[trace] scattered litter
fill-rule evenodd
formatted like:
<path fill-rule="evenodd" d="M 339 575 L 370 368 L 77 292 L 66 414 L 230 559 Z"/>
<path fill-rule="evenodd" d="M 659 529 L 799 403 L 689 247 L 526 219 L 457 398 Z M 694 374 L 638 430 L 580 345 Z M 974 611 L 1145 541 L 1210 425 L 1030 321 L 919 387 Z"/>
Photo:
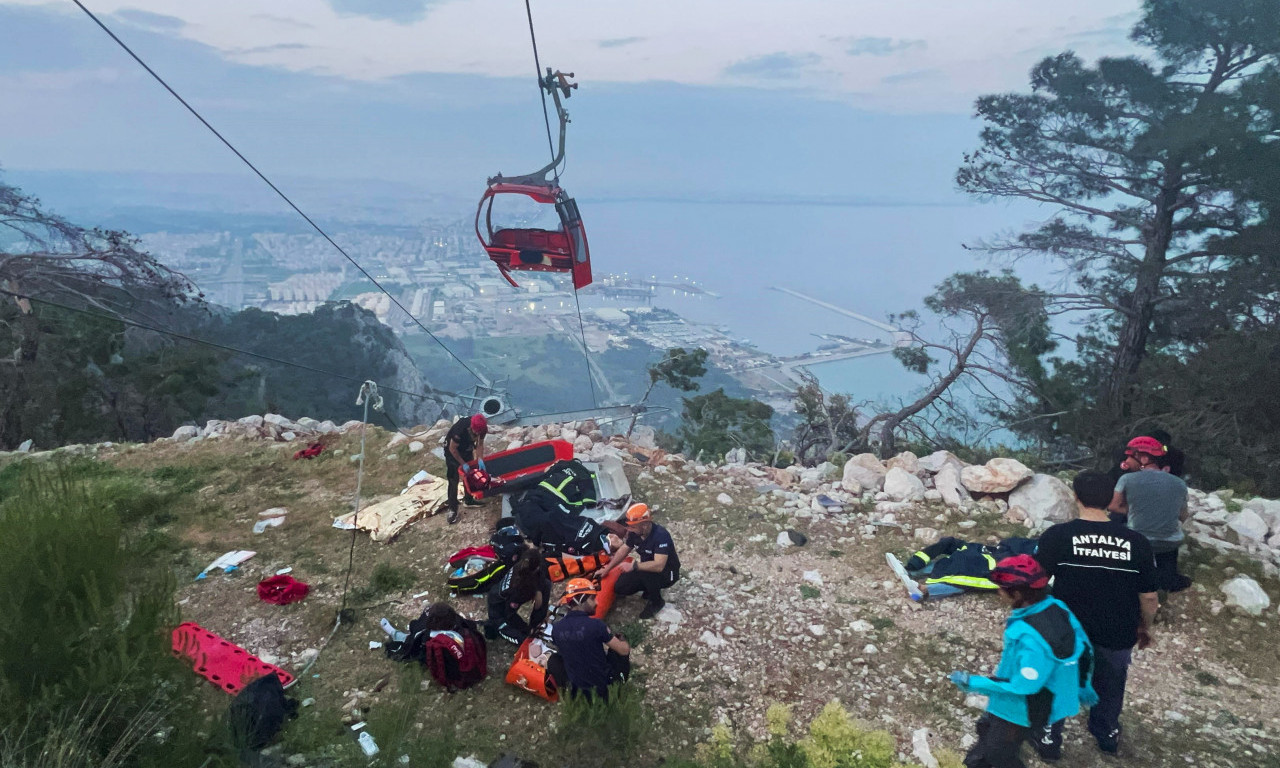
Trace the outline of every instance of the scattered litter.
<path fill-rule="evenodd" d="M 401 492 L 402 495 L 416 485 L 424 483 L 430 480 L 433 476 L 424 470 L 420 470 L 407 481 L 406 486 Z"/>
<path fill-rule="evenodd" d="M 234 550 L 224 554 L 211 563 L 201 572 L 195 577 L 197 580 L 206 578 L 209 572 L 220 568 L 225 573 L 229 573 L 237 569 L 239 565 L 251 558 L 257 553 L 253 551 L 243 550 Z"/>
<path fill-rule="evenodd" d="M 362 731 L 357 740 L 362 750 L 366 756 L 371 757 L 376 756 L 380 751 L 372 734 L 367 731 Z"/>
<path fill-rule="evenodd" d="M 354 731 L 358 731 L 362 729 L 367 725 L 367 721 L 363 721 L 363 720 L 350 725 L 350 730 Z"/>
<path fill-rule="evenodd" d="M 920 602 L 923 598 L 923 593 L 917 581 L 911 579 L 902 563 L 893 553 L 890 552 L 885 555 L 889 565 L 907 592 L 911 600 L 915 602 Z"/>
<path fill-rule="evenodd" d="M 939 762 L 932 754 L 928 742 L 928 728 L 920 728 L 913 731 L 912 736 L 912 752 L 918 762 L 925 768 L 939 768 Z"/>
<path fill-rule="evenodd" d="M 275 508 L 271 508 L 259 513 L 258 518 L 269 518 L 282 517 L 288 514 L 288 510 L 286 508 L 279 507 Z"/>
<path fill-rule="evenodd" d="M 268 528 L 278 527 L 284 523 L 285 517 L 275 517 L 259 520 L 253 527 L 254 534 L 262 534 Z"/>
<path fill-rule="evenodd" d="M 422 592 L 418 593 L 411 596 L 411 599 L 419 599 L 428 596 L 429 592 L 427 590 Z"/>
<path fill-rule="evenodd" d="M 311 697 L 302 700 L 300 707 L 307 707 L 311 706 L 315 704 L 315 698 Z"/>
<path fill-rule="evenodd" d="M 839 513 L 844 511 L 844 504 L 824 494 L 818 494 L 815 499 L 820 506 L 828 513 Z"/>
<path fill-rule="evenodd" d="M 293 454 L 293 460 L 304 459 L 311 459 L 321 454 L 324 449 L 324 445 L 319 442 L 313 442 L 304 449 L 298 451 Z"/>
<path fill-rule="evenodd" d="M 275 572 L 275 575 L 283 575 L 288 574 L 292 572 L 292 567 L 285 567 Z"/>
<path fill-rule="evenodd" d="M 376 641 L 369 641 L 368 646 L 369 650 L 375 650 L 379 649 L 383 647 L 383 643 Z"/>
<path fill-rule="evenodd" d="M 305 598 L 309 591 L 309 585 L 299 581 L 289 575 L 276 575 L 262 581 L 257 585 L 258 596 L 262 601 L 278 605 L 286 605 L 300 601 Z"/>

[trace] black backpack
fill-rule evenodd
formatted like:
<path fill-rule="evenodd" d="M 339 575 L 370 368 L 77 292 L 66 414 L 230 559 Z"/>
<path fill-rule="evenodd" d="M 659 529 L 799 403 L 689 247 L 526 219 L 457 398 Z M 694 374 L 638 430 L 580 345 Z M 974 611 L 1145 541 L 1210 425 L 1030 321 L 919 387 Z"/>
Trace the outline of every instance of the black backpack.
<path fill-rule="evenodd" d="M 241 750 L 255 751 L 266 747 L 281 729 L 287 718 L 296 717 L 299 704 L 295 699 L 288 698 L 278 676 L 272 672 L 246 685 L 231 702 L 228 713 L 228 721 L 234 746 Z"/>

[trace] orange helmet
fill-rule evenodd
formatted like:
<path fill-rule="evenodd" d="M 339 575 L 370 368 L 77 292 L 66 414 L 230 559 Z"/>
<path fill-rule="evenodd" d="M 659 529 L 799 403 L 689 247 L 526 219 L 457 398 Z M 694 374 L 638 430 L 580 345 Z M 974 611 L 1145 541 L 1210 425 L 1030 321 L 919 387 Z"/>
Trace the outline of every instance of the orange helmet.
<path fill-rule="evenodd" d="M 651 521 L 651 514 L 647 505 L 643 503 L 637 503 L 631 505 L 627 510 L 625 514 L 625 523 L 629 526 Z"/>
<path fill-rule="evenodd" d="M 562 605 L 570 602 L 582 597 L 598 595 L 599 591 L 599 587 L 589 579 L 583 578 L 573 578 L 567 582 L 564 594 L 560 601 Z"/>

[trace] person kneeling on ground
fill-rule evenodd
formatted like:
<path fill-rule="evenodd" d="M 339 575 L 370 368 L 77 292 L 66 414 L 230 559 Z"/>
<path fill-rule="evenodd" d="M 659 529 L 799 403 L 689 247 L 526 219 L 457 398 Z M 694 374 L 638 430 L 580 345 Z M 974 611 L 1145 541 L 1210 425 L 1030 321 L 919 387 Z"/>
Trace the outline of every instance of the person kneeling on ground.
<path fill-rule="evenodd" d="M 622 597 L 643 591 L 647 603 L 638 618 L 651 619 L 666 605 L 661 592 L 679 579 L 680 563 L 671 535 L 663 526 L 653 523 L 648 506 L 642 503 L 632 504 L 625 514 L 625 523 L 628 530 L 623 544 L 605 566 L 597 571 L 594 577 L 597 581 L 602 580 L 634 551 L 640 560 L 635 567 L 617 578 L 615 594 Z"/>
<path fill-rule="evenodd" d="M 567 615 L 552 627 L 552 641 L 556 647 L 567 678 L 567 688 L 571 695 L 582 695 L 607 700 L 610 686 L 626 680 L 630 673 L 630 646 L 622 636 L 611 632 L 605 622 L 591 617 L 596 609 L 597 587 L 587 578 L 575 578 L 568 581 L 561 603 L 569 609 Z"/>
<path fill-rule="evenodd" d="M 470 462 L 478 460 L 478 468 L 486 469 L 484 459 L 484 442 L 488 429 L 487 419 L 481 413 L 458 419 L 450 429 L 445 438 L 446 479 L 448 484 L 447 507 L 448 511 L 446 519 L 450 525 L 459 521 L 459 515 L 457 489 L 461 480 L 459 472 L 470 472 Z M 471 495 L 464 486 L 464 502 L 468 507 L 483 504 Z"/>
<path fill-rule="evenodd" d="M 488 593 L 489 618 L 485 625 L 485 635 L 490 639 L 501 637 L 517 645 L 524 641 L 530 632 L 546 620 L 551 590 L 551 582 L 547 571 L 545 558 L 538 549 L 525 548 L 513 566 L 507 570 L 499 584 Z M 527 603 L 533 603 L 528 623 L 520 616 L 519 609 Z"/>
<path fill-rule="evenodd" d="M 977 723 L 978 740 L 965 757 L 963 764 L 969 768 L 1026 768 L 1020 756 L 1021 745 L 1033 731 L 1078 713 L 1082 702 L 1091 705 L 1098 701 L 1091 686 L 1092 648 L 1080 624 L 1065 605 L 1048 595 L 1049 576 L 1034 558 L 1028 555 L 1017 555 L 1000 561 L 989 577 L 998 585 L 999 594 L 1012 608 L 1004 633 L 1002 654 L 994 676 L 987 677 L 956 671 L 948 678 L 964 692 L 989 696 L 987 710 Z"/>

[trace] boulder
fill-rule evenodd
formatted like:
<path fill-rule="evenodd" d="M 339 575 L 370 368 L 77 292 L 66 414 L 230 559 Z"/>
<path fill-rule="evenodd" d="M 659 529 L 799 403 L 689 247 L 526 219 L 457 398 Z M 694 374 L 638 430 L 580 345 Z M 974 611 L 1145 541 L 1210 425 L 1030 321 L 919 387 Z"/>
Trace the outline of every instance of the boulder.
<path fill-rule="evenodd" d="M 934 477 L 934 484 L 944 503 L 952 507 L 960 507 L 966 502 L 970 501 L 971 497 L 964 485 L 961 478 L 960 469 L 956 464 L 945 463 Z"/>
<path fill-rule="evenodd" d="M 390 439 L 387 445 L 387 448 L 394 448 L 409 441 L 408 436 L 401 432 L 396 432 Z"/>
<path fill-rule="evenodd" d="M 1262 498 L 1255 498 L 1243 504 L 1243 510 L 1253 511 L 1266 522 L 1271 533 L 1280 533 L 1280 500 L 1274 500 Z"/>
<path fill-rule="evenodd" d="M 1009 497 L 1009 508 L 1019 507 L 1025 511 L 1028 519 L 1035 524 L 1064 522 L 1073 519 L 1077 508 L 1073 490 L 1064 482 L 1056 477 L 1044 474 L 1035 474 L 1030 479 L 1013 490 Z"/>
<path fill-rule="evenodd" d="M 920 527 L 913 530 L 913 538 L 919 541 L 931 544 L 937 542 L 941 538 L 941 534 L 939 530 L 931 527 Z"/>
<path fill-rule="evenodd" d="M 916 455 L 909 451 L 905 451 L 889 459 L 885 464 L 887 469 L 900 468 L 913 475 L 918 474 L 921 469 L 920 463 Z"/>
<path fill-rule="evenodd" d="M 973 493 L 993 494 L 1009 492 L 1033 475 L 1032 471 L 1020 462 L 1010 458 L 993 458 L 983 466 L 966 466 L 961 471 L 961 479 L 966 489 Z"/>
<path fill-rule="evenodd" d="M 1227 596 L 1226 605 L 1235 606 L 1253 616 L 1260 616 L 1270 605 L 1270 599 L 1257 582 L 1250 577 L 1241 575 L 1234 578 L 1222 584 L 1220 588 Z"/>
<path fill-rule="evenodd" d="M 733 504 L 734 502 L 733 498 L 726 493 L 721 492 L 716 498 L 717 502 L 723 505 L 729 506 Z"/>
<path fill-rule="evenodd" d="M 296 426 L 302 431 L 315 431 L 320 422 L 314 418 L 304 416 L 296 420 Z"/>
<path fill-rule="evenodd" d="M 198 436 L 200 432 L 198 427 L 191 425 L 185 425 L 176 429 L 172 436 L 172 440 L 176 442 L 186 442 Z"/>
<path fill-rule="evenodd" d="M 339 429 L 331 420 L 326 420 L 318 423 L 315 427 L 315 431 L 321 434 L 330 434 L 335 432 Z"/>
<path fill-rule="evenodd" d="M 842 478 L 842 482 L 847 490 L 851 487 L 850 481 L 856 482 L 859 487 L 864 490 L 877 491 L 882 488 L 887 471 L 881 462 L 873 454 L 865 453 L 850 458 L 844 466 Z"/>
<path fill-rule="evenodd" d="M 918 460 L 919 467 L 923 470 L 932 474 L 936 474 L 941 471 L 944 466 L 951 465 L 955 467 L 958 473 L 959 469 L 967 465 L 949 451 L 941 450 L 931 454 Z"/>
<path fill-rule="evenodd" d="M 726 464 L 735 465 L 741 465 L 746 463 L 747 459 L 747 453 L 745 448 L 740 447 L 729 450 L 725 455 L 724 459 Z"/>
<path fill-rule="evenodd" d="M 250 415 L 237 420 L 238 424 L 244 425 L 255 428 L 263 427 L 264 421 L 264 417 L 257 415 Z"/>
<path fill-rule="evenodd" d="M 586 435 L 579 435 L 573 442 L 575 453 L 589 455 L 593 446 L 593 443 L 590 437 Z"/>
<path fill-rule="evenodd" d="M 925 489 L 920 479 L 914 474 L 899 466 L 894 466 L 887 471 L 884 481 L 884 490 L 891 500 L 901 502 L 923 500 L 925 493 Z"/>
<path fill-rule="evenodd" d="M 639 448 L 652 450 L 657 449 L 656 432 L 654 428 L 646 425 L 637 425 L 633 431 L 630 438 L 631 443 Z"/>
<path fill-rule="evenodd" d="M 416 453 L 420 452 L 425 448 L 425 444 L 420 441 L 414 441 L 410 442 L 408 446 L 409 453 Z"/>
<path fill-rule="evenodd" d="M 1227 522 L 1227 526 L 1236 532 L 1242 540 L 1263 541 L 1267 538 L 1268 530 L 1268 524 L 1259 514 L 1252 509 L 1245 509 L 1230 517 Z"/>
<path fill-rule="evenodd" d="M 267 424 L 271 424 L 281 428 L 283 430 L 293 430 L 298 427 L 295 423 L 287 418 L 277 414 L 267 414 L 263 416 L 263 421 Z"/>

